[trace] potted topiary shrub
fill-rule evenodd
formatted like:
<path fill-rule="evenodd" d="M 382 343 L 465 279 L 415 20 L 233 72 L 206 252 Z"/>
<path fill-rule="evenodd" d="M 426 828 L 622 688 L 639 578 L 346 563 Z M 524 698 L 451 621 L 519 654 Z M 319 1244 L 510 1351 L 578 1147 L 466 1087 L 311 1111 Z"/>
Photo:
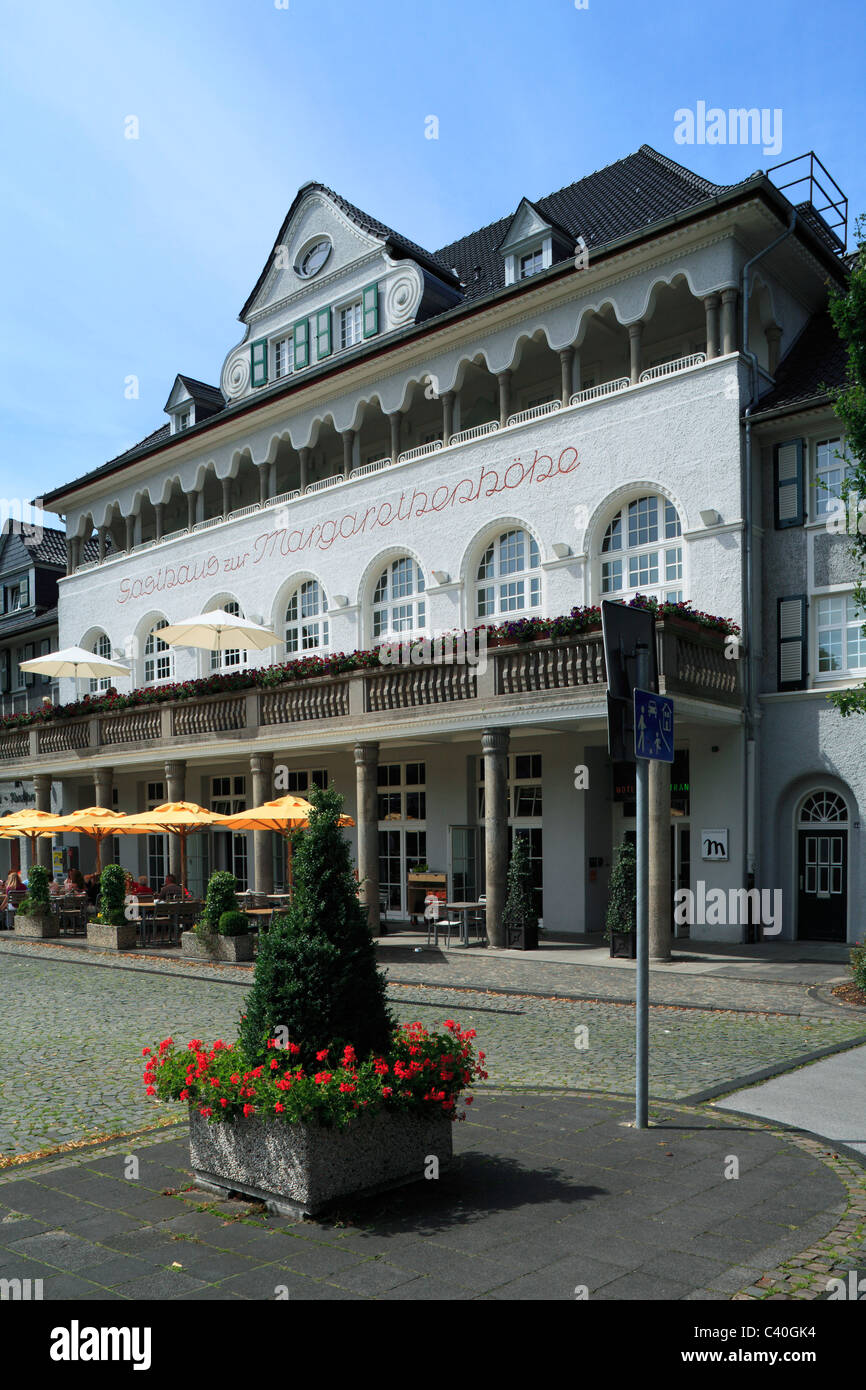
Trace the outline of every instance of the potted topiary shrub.
<path fill-rule="evenodd" d="M 87 922 L 87 938 L 88 942 L 104 949 L 115 950 L 131 950 L 137 945 L 137 924 L 126 915 L 126 871 L 118 864 L 109 864 L 101 871 L 96 916 Z"/>
<path fill-rule="evenodd" d="M 252 957 L 252 939 L 249 933 L 249 920 L 240 910 L 236 896 L 237 882 L 231 872 L 218 870 L 209 879 L 202 917 L 192 930 L 181 933 L 181 948 L 183 954 L 199 959 L 207 958 L 216 960 L 234 962 L 250 961 Z"/>
<path fill-rule="evenodd" d="M 359 903 L 348 844 L 338 824 L 342 799 L 333 789 L 312 791 L 310 823 L 295 858 L 294 893 L 290 911 L 276 919 L 260 944 L 252 989 L 246 999 L 236 1043 L 192 1041 L 180 1052 L 167 1037 L 154 1049 L 144 1048 L 146 1092 L 163 1100 L 181 1100 L 189 1104 L 191 1166 L 197 1183 L 224 1196 L 234 1191 L 258 1198 L 277 1212 L 313 1214 L 340 1198 L 378 1191 L 425 1177 L 434 1159 L 441 1169 L 451 1158 L 451 1127 L 461 1092 L 476 1078 L 484 1078 L 483 1053 L 474 1054 L 473 1035 L 448 1019 L 443 1033 L 430 1033 L 418 1023 L 396 1027 L 386 1000 L 386 979 L 378 969 L 367 914 Z"/>
<path fill-rule="evenodd" d="M 52 913 L 48 885 L 48 872 L 42 865 L 32 865 L 28 875 L 27 895 L 21 900 L 15 913 L 14 924 L 15 932 L 29 937 L 52 938 L 59 936 L 59 922 L 57 916 Z"/>
<path fill-rule="evenodd" d="M 528 836 L 515 831 L 512 853 L 507 874 L 506 900 L 502 917 L 506 947 L 524 950 L 538 949 L 538 918 L 535 906 Z"/>
<path fill-rule="evenodd" d="M 610 943 L 610 957 L 636 959 L 636 862 L 635 849 L 629 840 L 617 847 L 610 878 L 605 937 Z"/>

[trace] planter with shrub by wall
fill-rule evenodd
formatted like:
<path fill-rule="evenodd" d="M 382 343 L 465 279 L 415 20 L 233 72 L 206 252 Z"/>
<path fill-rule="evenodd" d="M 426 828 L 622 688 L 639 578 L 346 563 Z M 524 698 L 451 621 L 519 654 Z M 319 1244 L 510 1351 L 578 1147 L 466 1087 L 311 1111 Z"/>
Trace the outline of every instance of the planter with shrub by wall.
<path fill-rule="evenodd" d="M 126 917 L 126 872 L 120 865 L 113 864 L 105 866 L 100 875 L 97 916 L 87 922 L 86 934 L 88 943 L 105 950 L 126 951 L 136 948 L 137 943 L 137 924 Z"/>
<path fill-rule="evenodd" d="M 230 872 L 221 870 L 213 872 L 208 883 L 205 906 L 202 917 L 193 930 L 181 933 L 181 949 L 183 954 L 192 958 L 234 962 L 252 961 L 252 938 L 249 932 L 249 920 L 239 908 L 236 895 L 237 881 Z"/>
<path fill-rule="evenodd" d="M 28 876 L 27 896 L 21 900 L 15 913 L 14 924 L 15 933 L 25 936 L 46 939 L 59 937 L 59 919 L 51 910 L 47 870 L 41 865 L 31 865 Z"/>
<path fill-rule="evenodd" d="M 628 840 L 617 847 L 610 877 L 605 934 L 610 943 L 610 957 L 615 958 L 636 959 L 637 926 L 636 919 L 636 855 L 634 845 Z"/>

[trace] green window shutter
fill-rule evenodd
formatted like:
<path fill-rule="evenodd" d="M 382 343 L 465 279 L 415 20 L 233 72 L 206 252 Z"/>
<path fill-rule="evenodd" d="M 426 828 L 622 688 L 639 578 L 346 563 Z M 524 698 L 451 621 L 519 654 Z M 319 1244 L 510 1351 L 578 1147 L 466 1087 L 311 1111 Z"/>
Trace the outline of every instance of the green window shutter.
<path fill-rule="evenodd" d="M 3 649 L 0 652 L 0 691 L 7 694 L 11 689 L 11 667 L 10 656 L 11 654 L 9 649 Z"/>
<path fill-rule="evenodd" d="M 317 311 L 316 318 L 317 360 L 320 360 L 330 354 L 332 350 L 331 325 L 331 309 L 330 307 Z"/>
<path fill-rule="evenodd" d="M 35 655 L 35 644 L 28 644 L 25 648 L 25 657 L 24 659 L 28 661 L 34 659 Z M 33 686 L 36 681 L 36 674 L 28 671 L 25 675 L 25 683 L 27 687 Z"/>
<path fill-rule="evenodd" d="M 378 333 L 379 327 L 378 284 L 374 283 L 363 289 L 362 309 L 363 329 L 363 337 L 368 338 Z"/>
<path fill-rule="evenodd" d="M 253 387 L 260 387 L 268 383 L 268 344 L 267 339 L 262 339 L 252 343 L 250 348 L 251 360 L 251 383 Z"/>
<path fill-rule="evenodd" d="M 777 659 L 778 691 L 802 689 L 806 687 L 808 675 L 806 644 L 806 623 L 807 601 L 805 595 L 796 595 L 777 599 Z"/>
<path fill-rule="evenodd" d="M 775 445 L 774 458 L 774 520 L 776 529 L 783 529 L 794 526 L 803 526 L 805 519 L 804 451 L 802 438 Z"/>
<path fill-rule="evenodd" d="M 310 358 L 309 324 L 307 319 L 303 319 L 296 322 L 293 326 L 294 348 L 294 369 L 298 370 L 308 366 Z"/>

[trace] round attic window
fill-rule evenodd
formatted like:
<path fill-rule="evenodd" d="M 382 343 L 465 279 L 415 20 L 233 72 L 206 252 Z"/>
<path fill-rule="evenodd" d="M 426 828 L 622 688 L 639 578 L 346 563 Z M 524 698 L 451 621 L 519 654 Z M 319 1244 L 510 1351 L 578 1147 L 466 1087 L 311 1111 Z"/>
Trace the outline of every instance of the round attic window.
<path fill-rule="evenodd" d="M 311 278 L 318 273 L 327 261 L 332 249 L 330 241 L 326 238 L 319 237 L 303 247 L 297 258 L 294 268 L 296 273 L 302 278 L 306 279 Z"/>

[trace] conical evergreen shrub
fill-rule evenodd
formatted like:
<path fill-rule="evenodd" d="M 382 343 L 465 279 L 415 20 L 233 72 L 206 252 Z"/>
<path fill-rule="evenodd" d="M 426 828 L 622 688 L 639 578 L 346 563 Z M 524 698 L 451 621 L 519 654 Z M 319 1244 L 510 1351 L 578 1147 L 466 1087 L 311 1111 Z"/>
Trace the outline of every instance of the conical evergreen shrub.
<path fill-rule="evenodd" d="M 313 807 L 308 825 L 294 854 L 294 884 L 292 905 L 260 939 L 252 989 L 247 997 L 239 1032 L 240 1043 L 249 1060 L 260 1061 L 267 1057 L 267 1040 L 279 1028 L 286 1028 L 288 1041 L 300 1047 L 299 1060 L 306 1069 L 323 1070 L 324 1064 L 316 1061 L 316 1053 L 331 1045 L 336 1051 L 351 1043 L 360 1059 L 387 1048 L 395 1024 L 386 1001 L 386 979 L 377 966 L 366 910 L 359 904 L 348 843 L 338 823 L 343 799 L 334 789 L 314 789 L 309 798 Z"/>
<path fill-rule="evenodd" d="M 506 944 L 512 939 L 512 934 L 523 929 L 527 946 L 537 946 L 538 922 L 533 889 L 528 836 L 515 833 L 506 881 L 506 898 L 502 919 Z"/>
<path fill-rule="evenodd" d="M 606 919 L 606 938 L 613 931 L 634 933 L 636 929 L 636 858 L 635 849 L 630 841 L 625 841 L 616 850 L 613 866 L 611 871 Z"/>

